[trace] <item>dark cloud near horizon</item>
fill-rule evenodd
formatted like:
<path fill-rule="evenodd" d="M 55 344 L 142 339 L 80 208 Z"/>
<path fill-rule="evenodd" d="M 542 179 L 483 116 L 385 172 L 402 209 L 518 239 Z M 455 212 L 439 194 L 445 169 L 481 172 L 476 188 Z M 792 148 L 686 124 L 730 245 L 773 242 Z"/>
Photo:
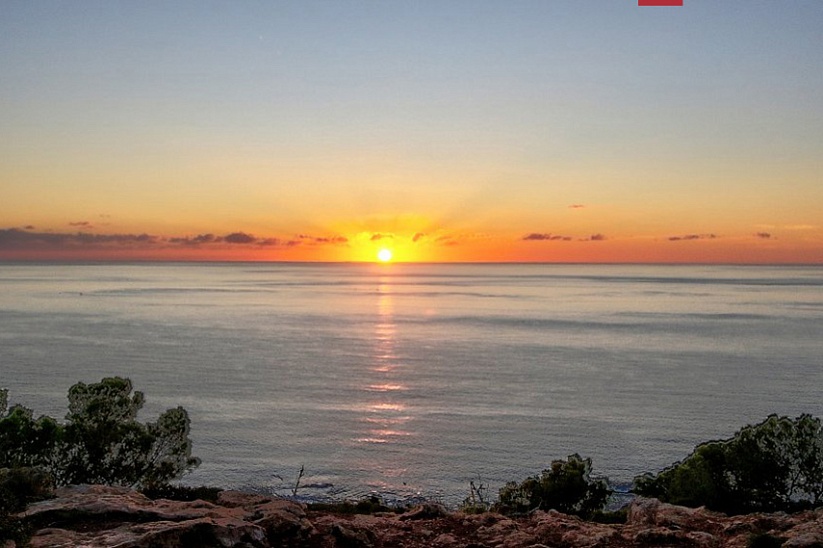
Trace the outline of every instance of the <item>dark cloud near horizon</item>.
<path fill-rule="evenodd" d="M 565 236 L 548 233 L 531 233 L 522 237 L 521 240 L 526 241 L 570 241 L 573 239 L 569 236 Z"/>
<path fill-rule="evenodd" d="M 87 221 L 78 221 L 74 222 L 69 222 L 68 225 L 74 227 L 93 228 L 93 226 L 91 222 Z"/>
<path fill-rule="evenodd" d="M 276 238 L 258 238 L 245 232 L 235 232 L 222 236 L 208 233 L 190 237 L 173 237 L 167 238 L 146 234 L 94 234 L 87 232 L 66 233 L 52 232 L 31 232 L 27 226 L 26 229 L 14 228 L 0 229 L 0 250 L 43 249 L 104 248 L 118 246 L 149 248 L 156 248 L 173 246 L 188 247 L 197 247 L 224 244 L 239 246 L 247 245 L 292 247 L 301 244 L 300 240 L 283 240 Z M 327 239 L 331 241 L 347 240 L 341 237 Z"/>
<path fill-rule="evenodd" d="M 9 229 L 0 229 L 0 249 L 53 248 L 58 248 L 88 246 L 133 245 L 137 244 L 144 245 L 151 245 L 161 241 L 158 237 L 147 234 L 108 234 L 102 235 L 82 232 L 68 233 L 31 232 L 13 228 Z"/>
<path fill-rule="evenodd" d="M 715 239 L 718 237 L 714 234 L 710 233 L 708 234 L 690 234 L 679 236 L 672 236 L 667 239 L 670 241 L 687 241 L 698 240 Z"/>
<path fill-rule="evenodd" d="M 412 238 L 413 243 L 414 242 L 418 242 L 418 241 L 426 236 L 426 234 L 418 232 L 417 234 L 416 232 Z"/>
<path fill-rule="evenodd" d="M 305 234 L 300 234 L 296 237 L 301 240 L 306 240 L 310 241 L 314 243 L 323 244 L 341 244 L 348 243 L 348 238 L 341 236 L 321 237 L 317 237 Z"/>
<path fill-rule="evenodd" d="M 249 244 L 257 242 L 259 240 L 257 238 L 250 234 L 242 232 L 233 232 L 223 237 L 223 241 L 227 243 L 234 244 Z"/>
<path fill-rule="evenodd" d="M 585 204 L 572 204 L 568 206 L 571 209 L 581 209 L 586 207 Z"/>
<path fill-rule="evenodd" d="M 370 241 L 378 241 L 384 239 L 393 239 L 395 235 L 391 234 L 388 234 L 376 233 L 371 236 Z"/>
<path fill-rule="evenodd" d="M 758 232 L 754 235 L 758 238 L 763 239 L 770 239 L 772 236 L 772 234 L 767 232 Z"/>
<path fill-rule="evenodd" d="M 186 246 L 197 246 L 211 243 L 218 242 L 222 239 L 209 232 L 208 234 L 203 234 L 193 237 L 179 237 L 169 238 L 169 243 L 178 244 Z"/>
<path fill-rule="evenodd" d="M 608 238 L 603 234 L 599 233 L 598 234 L 594 234 L 589 237 L 587 241 L 604 241 Z"/>

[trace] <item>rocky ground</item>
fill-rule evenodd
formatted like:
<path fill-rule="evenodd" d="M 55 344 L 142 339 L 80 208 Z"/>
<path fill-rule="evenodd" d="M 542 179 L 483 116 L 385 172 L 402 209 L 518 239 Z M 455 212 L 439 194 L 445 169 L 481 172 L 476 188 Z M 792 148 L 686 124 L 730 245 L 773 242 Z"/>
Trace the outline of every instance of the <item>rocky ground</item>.
<path fill-rule="evenodd" d="M 74 486 L 58 489 L 55 498 L 32 504 L 20 516 L 36 530 L 30 542 L 33 547 L 135 548 L 196 547 L 253 547 L 430 548 L 656 547 L 671 546 L 722 547 L 773 546 L 823 548 L 823 509 L 791 515 L 776 513 L 729 517 L 702 509 L 691 509 L 664 504 L 654 499 L 637 499 L 630 505 L 627 523 L 614 525 L 592 523 L 552 511 L 514 519 L 491 513 L 475 515 L 448 512 L 438 505 L 423 505 L 403 514 L 388 514 L 348 516 L 309 511 L 304 506 L 290 501 L 231 491 L 222 492 L 217 504 L 202 501 L 186 502 L 149 499 L 139 493 L 123 488 L 99 486 Z"/>

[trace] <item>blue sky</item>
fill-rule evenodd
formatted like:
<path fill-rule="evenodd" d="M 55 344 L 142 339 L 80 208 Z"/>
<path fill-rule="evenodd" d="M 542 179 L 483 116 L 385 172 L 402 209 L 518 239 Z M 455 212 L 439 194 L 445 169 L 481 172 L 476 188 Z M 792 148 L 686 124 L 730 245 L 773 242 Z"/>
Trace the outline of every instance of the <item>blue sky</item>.
<path fill-rule="evenodd" d="M 177 235 L 239 230 L 286 238 L 307 230 L 329 234 L 390 231 L 412 234 L 424 231 L 461 236 L 487 234 L 502 240 L 529 232 L 607 233 L 626 244 L 688 232 L 716 232 L 733 239 L 768 229 L 814 260 L 823 235 L 815 220 L 823 208 L 821 149 L 823 142 L 823 3 L 818 1 L 686 0 L 683 8 L 640 8 L 631 0 L 555 1 L 533 2 L 6 2 L 0 26 L 0 176 L 5 181 L 0 216 L 7 228 L 28 225 L 58 232 L 71 223 L 106 216 L 111 230 Z M 569 217 L 570 204 L 588 205 L 590 216 Z M 800 242 L 797 230 L 784 227 L 807 227 Z"/>

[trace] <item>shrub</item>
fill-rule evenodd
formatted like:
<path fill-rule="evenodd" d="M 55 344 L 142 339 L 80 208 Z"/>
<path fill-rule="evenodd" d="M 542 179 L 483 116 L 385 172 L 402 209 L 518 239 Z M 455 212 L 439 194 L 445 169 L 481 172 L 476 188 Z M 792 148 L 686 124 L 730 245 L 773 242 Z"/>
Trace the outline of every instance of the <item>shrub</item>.
<path fill-rule="evenodd" d="M 398 513 L 403 511 L 406 507 L 396 506 L 390 506 L 378 496 L 371 495 L 355 501 L 347 500 L 339 502 L 324 503 L 322 502 L 310 503 L 307 505 L 310 510 L 317 511 L 351 515 L 358 514 L 362 514 L 369 515 L 384 512 L 393 512 Z"/>
<path fill-rule="evenodd" d="M 48 498 L 52 493 L 51 477 L 44 470 L 33 468 L 18 468 L 10 469 L 0 469 L 0 545 L 5 541 L 13 541 L 20 545 L 25 545 L 30 532 L 28 526 L 13 515 L 25 509 L 27 503 Z"/>
<path fill-rule="evenodd" d="M 805 414 L 793 419 L 772 415 L 759 424 L 745 426 L 730 439 L 708 442 L 697 446 L 690 456 L 655 475 L 647 474 L 635 478 L 633 491 L 644 496 L 651 496 L 670 503 L 694 507 L 704 505 L 711 509 L 733 514 L 760 511 L 790 510 L 819 505 L 823 502 L 823 430 L 820 419 Z"/>
<path fill-rule="evenodd" d="M 15 513 L 24 509 L 28 503 L 49 498 L 53 492 L 52 478 L 46 471 L 38 468 L 5 468 L 0 470 L 0 513 Z"/>
<path fill-rule="evenodd" d="M 591 478 L 591 459 L 582 457 L 576 453 L 563 460 L 553 460 L 550 469 L 543 471 L 541 475 L 529 477 L 519 484 L 510 482 L 500 490 L 498 509 L 503 513 L 521 514 L 537 509 L 547 510 L 552 509 L 565 513 L 588 517 L 604 507 L 611 493 L 606 478 Z"/>
<path fill-rule="evenodd" d="M 489 511 L 492 506 L 488 496 L 488 486 L 478 480 L 477 486 L 472 479 L 469 483 L 470 490 L 469 496 L 465 498 L 458 508 L 462 512 L 466 514 L 481 514 Z"/>
<path fill-rule="evenodd" d="M 162 485 L 199 465 L 200 460 L 191 456 L 190 423 L 187 412 L 181 407 L 168 410 L 160 415 L 156 422 L 140 423 L 136 418 L 145 398 L 141 392 L 132 392 L 132 381 L 114 376 L 92 384 L 77 383 L 68 390 L 69 410 L 64 425 L 49 417 L 34 419 L 31 411 L 19 405 L 7 410 L 7 393 L 0 390 L 0 468 L 40 467 L 50 473 L 57 485 L 88 483 L 134 486 Z"/>

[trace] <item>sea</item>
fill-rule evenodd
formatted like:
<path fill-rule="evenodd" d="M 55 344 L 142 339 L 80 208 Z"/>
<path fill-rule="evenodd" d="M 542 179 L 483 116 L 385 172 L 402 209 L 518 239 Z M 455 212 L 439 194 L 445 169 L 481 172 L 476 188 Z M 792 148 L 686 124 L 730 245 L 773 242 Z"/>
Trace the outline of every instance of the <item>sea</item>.
<path fill-rule="evenodd" d="M 471 482 L 492 497 L 503 484 L 536 474 L 573 452 L 592 459 L 595 475 L 606 476 L 617 491 L 626 491 L 636 475 L 660 470 L 687 456 L 699 442 L 730 437 L 740 428 L 772 415 L 823 414 L 823 266 L 458 264 L 138 263 L 79 264 L 1 263 L 0 268 L 0 387 L 9 388 L 9 401 L 61 419 L 67 411 L 66 391 L 74 382 L 96 382 L 106 376 L 127 376 L 147 398 L 140 419 L 150 421 L 167 408 L 183 406 L 191 416 L 193 452 L 203 463 L 182 482 L 292 496 L 307 500 L 343 500 L 375 495 L 396 503 L 427 499 L 455 506 L 469 495 Z"/>

